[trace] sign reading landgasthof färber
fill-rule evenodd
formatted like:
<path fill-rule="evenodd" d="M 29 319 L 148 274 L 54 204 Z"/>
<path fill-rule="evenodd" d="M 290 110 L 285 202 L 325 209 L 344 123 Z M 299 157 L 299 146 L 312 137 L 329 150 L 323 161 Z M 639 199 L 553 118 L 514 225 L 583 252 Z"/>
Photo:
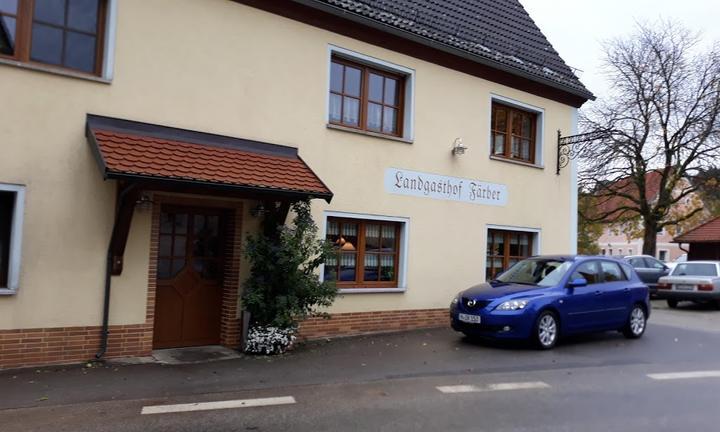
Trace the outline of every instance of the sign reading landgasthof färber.
<path fill-rule="evenodd" d="M 505 185 L 486 182 L 474 179 L 462 178 L 427 173 L 395 168 L 387 168 L 385 172 L 384 185 L 387 192 L 394 194 L 463 202 L 484 205 L 505 206 L 508 199 L 507 189 Z"/>

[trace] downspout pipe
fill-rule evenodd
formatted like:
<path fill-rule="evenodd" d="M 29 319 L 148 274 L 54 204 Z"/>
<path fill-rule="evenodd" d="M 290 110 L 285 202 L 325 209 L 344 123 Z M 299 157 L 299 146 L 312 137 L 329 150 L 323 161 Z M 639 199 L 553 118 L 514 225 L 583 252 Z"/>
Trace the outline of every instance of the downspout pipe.
<path fill-rule="evenodd" d="M 136 187 L 136 183 L 132 183 L 121 190 L 118 196 L 113 226 L 111 236 L 107 250 L 104 286 L 103 319 L 101 334 L 101 338 L 99 350 L 95 355 L 95 360 L 100 360 L 106 353 L 108 344 L 109 330 L 109 315 L 111 287 L 111 278 L 113 263 L 112 247 L 115 237 L 115 233 L 118 222 L 120 209 L 126 195 Z"/>

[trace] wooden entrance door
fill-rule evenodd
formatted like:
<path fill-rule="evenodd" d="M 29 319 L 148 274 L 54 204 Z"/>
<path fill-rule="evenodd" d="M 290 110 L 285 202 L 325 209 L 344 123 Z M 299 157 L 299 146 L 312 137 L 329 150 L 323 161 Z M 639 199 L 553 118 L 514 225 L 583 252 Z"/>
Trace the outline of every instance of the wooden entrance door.
<path fill-rule="evenodd" d="M 221 210 L 176 207 L 164 207 L 161 213 L 157 267 L 157 281 L 154 332 L 154 348 L 168 348 L 218 344 L 220 340 L 220 327 L 223 274 L 223 260 L 224 218 Z"/>

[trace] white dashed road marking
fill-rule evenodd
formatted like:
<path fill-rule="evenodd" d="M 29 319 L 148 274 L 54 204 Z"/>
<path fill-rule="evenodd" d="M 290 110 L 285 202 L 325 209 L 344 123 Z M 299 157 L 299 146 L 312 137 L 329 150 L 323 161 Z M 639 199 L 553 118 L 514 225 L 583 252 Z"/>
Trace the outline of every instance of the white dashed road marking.
<path fill-rule="evenodd" d="M 140 414 L 159 414 L 198 411 L 228 409 L 278 405 L 295 404 L 296 402 L 293 396 L 287 396 L 283 397 L 278 397 L 238 400 L 234 400 L 210 402 L 168 405 L 144 406 Z"/>
<path fill-rule="evenodd" d="M 468 385 L 440 386 L 436 387 L 441 393 L 461 393 L 484 392 L 512 390 L 529 389 L 535 389 L 550 388 L 549 384 L 539 381 L 527 382 L 503 383 L 491 384 L 483 386 Z"/>
<path fill-rule="evenodd" d="M 720 377 L 720 370 L 716 370 L 712 371 L 704 371 L 684 372 L 668 373 L 648 374 L 647 376 L 652 379 L 659 380 L 689 379 L 706 378 Z"/>

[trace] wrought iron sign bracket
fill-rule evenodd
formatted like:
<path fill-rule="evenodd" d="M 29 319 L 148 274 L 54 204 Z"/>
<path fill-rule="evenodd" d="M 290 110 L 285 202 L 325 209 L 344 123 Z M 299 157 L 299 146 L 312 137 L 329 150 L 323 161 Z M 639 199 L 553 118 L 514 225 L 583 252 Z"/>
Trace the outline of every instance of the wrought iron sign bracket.
<path fill-rule="evenodd" d="M 556 174 L 559 175 L 561 169 L 567 166 L 570 161 L 576 158 L 578 154 L 575 148 L 576 144 L 598 140 L 605 136 L 605 134 L 601 132 L 592 132 L 562 137 L 560 129 L 557 132 L 558 141 Z"/>

